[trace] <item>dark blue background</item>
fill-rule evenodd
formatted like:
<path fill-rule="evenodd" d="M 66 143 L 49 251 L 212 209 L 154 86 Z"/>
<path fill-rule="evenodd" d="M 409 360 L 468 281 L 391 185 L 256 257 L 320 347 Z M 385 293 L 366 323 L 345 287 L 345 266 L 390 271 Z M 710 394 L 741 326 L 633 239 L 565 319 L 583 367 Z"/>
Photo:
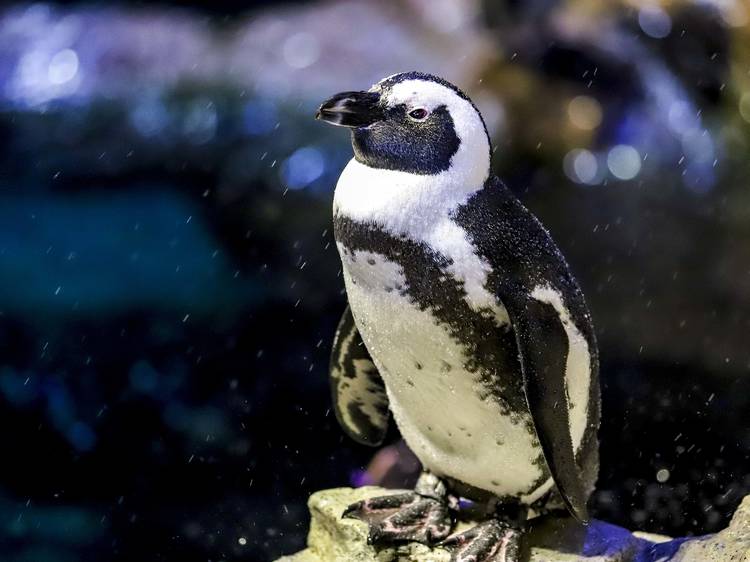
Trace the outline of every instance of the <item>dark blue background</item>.
<path fill-rule="evenodd" d="M 384 3 L 371 11 L 405 10 L 404 26 L 426 49 L 418 52 L 392 29 L 353 20 L 345 29 L 329 22 L 328 4 L 194 2 L 188 7 L 117 3 L 16 6 L 5 7 L 0 20 L 0 546 L 2 561 L 61 562 L 79 560 L 268 560 L 303 547 L 307 527 L 306 498 L 314 490 L 359 482 L 373 452 L 346 439 L 331 415 L 326 366 L 334 328 L 346 301 L 329 223 L 333 186 L 351 151 L 346 134 L 313 121 L 314 109 L 326 94 L 369 86 L 389 66 L 375 52 L 347 62 L 340 45 L 381 35 L 415 67 L 430 71 L 430 40 L 418 2 Z M 573 33 L 560 23 L 578 2 L 480 3 L 475 26 L 487 37 L 483 61 L 466 87 L 483 108 L 502 103 L 501 118 L 494 120 L 495 169 L 550 229 L 578 275 L 592 309 L 601 346 L 604 407 L 600 487 L 591 504 L 597 516 L 625 526 L 676 535 L 710 532 L 722 528 L 748 490 L 750 326 L 750 235 L 747 150 L 750 97 L 743 101 L 747 67 L 750 54 L 733 48 L 747 38 L 748 28 L 710 8 L 677 3 L 668 11 L 669 33 L 659 38 L 664 12 L 647 15 L 620 4 L 574 19 Z M 236 70 L 252 53 L 222 38 L 247 28 L 257 34 L 298 14 L 329 32 L 307 75 L 273 65 Z M 565 110 L 574 96 L 593 97 L 601 109 L 601 123 L 589 133 L 572 129 Z M 634 147 L 642 162 L 634 178 L 620 181 L 606 160 L 616 145 Z M 583 148 L 594 156 L 598 176 L 588 184 L 576 175 L 575 158 Z M 388 483 L 407 484 L 410 471 L 393 467 Z M 462 61 L 457 55 L 451 79 L 460 80 Z"/>

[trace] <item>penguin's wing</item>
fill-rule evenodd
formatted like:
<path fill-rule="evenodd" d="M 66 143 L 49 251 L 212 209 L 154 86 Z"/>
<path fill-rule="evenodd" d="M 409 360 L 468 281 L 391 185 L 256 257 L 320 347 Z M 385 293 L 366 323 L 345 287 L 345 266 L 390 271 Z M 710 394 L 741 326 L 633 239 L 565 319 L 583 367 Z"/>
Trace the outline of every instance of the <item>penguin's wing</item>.
<path fill-rule="evenodd" d="M 574 446 L 572 441 L 569 402 L 566 386 L 566 373 L 568 358 L 571 352 L 568 334 L 558 311 L 552 304 L 532 297 L 522 291 L 510 291 L 501 297 L 515 333 L 523 379 L 524 391 L 539 441 L 554 481 L 570 512 L 578 519 L 585 522 L 588 518 L 586 505 L 587 495 L 576 460 Z"/>
<path fill-rule="evenodd" d="M 384 384 L 364 344 L 354 321 L 350 308 L 347 306 L 337 328 L 333 346 L 330 364 L 330 380 L 336 417 L 347 434 L 358 443 L 373 446 L 381 445 L 385 437 L 389 418 L 388 401 Z"/>
<path fill-rule="evenodd" d="M 491 176 L 484 187 L 455 212 L 454 219 L 465 231 L 479 254 L 490 265 L 487 286 L 505 307 L 516 339 L 526 399 L 540 445 L 554 481 L 571 513 L 583 522 L 587 520 L 586 502 L 594 476 L 584 461 L 579 463 L 576 455 L 586 447 L 595 447 L 593 435 L 598 424 L 598 354 L 591 320 L 582 295 L 561 253 L 544 227 L 495 176 Z"/>

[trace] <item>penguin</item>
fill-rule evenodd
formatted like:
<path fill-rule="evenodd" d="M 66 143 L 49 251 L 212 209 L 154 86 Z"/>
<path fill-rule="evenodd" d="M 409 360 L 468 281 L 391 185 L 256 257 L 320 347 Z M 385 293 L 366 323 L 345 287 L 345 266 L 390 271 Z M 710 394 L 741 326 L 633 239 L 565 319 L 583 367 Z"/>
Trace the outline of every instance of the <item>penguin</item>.
<path fill-rule="evenodd" d="M 565 510 L 582 523 L 588 522 L 587 503 L 597 479 L 600 406 L 597 345 L 592 320 L 581 291 L 567 263 L 546 229 L 490 170 L 491 143 L 482 115 L 466 94 L 442 78 L 418 71 L 390 75 L 365 91 L 347 91 L 332 97 L 319 106 L 316 119 L 350 129 L 354 156 L 342 171 L 334 192 L 333 223 L 348 303 L 335 333 L 329 376 L 335 413 L 345 432 L 358 443 L 377 447 L 384 440 L 391 417 L 424 468 L 414 489 L 351 504 L 342 515 L 367 522 L 370 543 L 386 545 L 415 541 L 449 547 L 453 562 L 516 562 L 528 519 L 541 514 Z M 482 507 L 483 521 L 468 531 L 452 534 L 462 498 Z"/>

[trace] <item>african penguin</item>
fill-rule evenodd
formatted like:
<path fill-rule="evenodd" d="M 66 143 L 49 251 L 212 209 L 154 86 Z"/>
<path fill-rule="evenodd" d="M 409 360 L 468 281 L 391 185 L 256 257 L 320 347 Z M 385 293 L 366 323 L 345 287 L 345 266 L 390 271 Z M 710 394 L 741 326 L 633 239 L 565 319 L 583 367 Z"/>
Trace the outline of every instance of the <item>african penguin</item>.
<path fill-rule="evenodd" d="M 413 540 L 428 543 L 442 541 L 453 550 L 453 560 L 517 560 L 519 539 L 526 517 L 563 506 L 580 521 L 587 521 L 586 503 L 594 487 L 598 469 L 597 431 L 600 414 L 597 347 L 591 320 L 582 294 L 566 262 L 547 231 L 490 170 L 490 139 L 479 111 L 461 90 L 437 76 L 413 72 L 391 75 L 367 90 L 340 93 L 321 104 L 316 118 L 350 129 L 354 156 L 342 172 L 334 193 L 334 237 L 340 254 L 348 302 L 335 337 L 330 373 L 336 415 L 346 432 L 361 444 L 378 445 L 383 441 L 390 415 L 425 469 L 412 493 L 385 496 L 351 505 L 344 515 L 368 522 L 371 542 L 389 543 Z M 472 530 L 451 537 L 457 496 L 487 503 L 488 520 Z"/>

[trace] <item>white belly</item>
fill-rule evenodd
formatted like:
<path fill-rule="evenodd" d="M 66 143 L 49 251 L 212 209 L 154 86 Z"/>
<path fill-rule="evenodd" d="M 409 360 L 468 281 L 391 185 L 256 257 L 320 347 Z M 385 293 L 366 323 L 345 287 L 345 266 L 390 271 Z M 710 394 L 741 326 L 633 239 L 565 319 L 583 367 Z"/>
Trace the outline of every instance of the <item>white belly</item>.
<path fill-rule="evenodd" d="M 475 374 L 465 370 L 465 350 L 428 311 L 423 311 L 399 291 L 406 283 L 400 266 L 381 255 L 365 251 L 342 252 L 343 270 L 350 306 L 363 339 L 386 385 L 391 410 L 404 439 L 426 468 L 441 476 L 447 476 L 498 495 L 517 496 L 530 504 L 551 487 L 551 479 L 538 486 L 543 473 L 538 464 L 540 449 L 527 422 L 531 414 L 523 413 L 521 422 L 501 413 L 498 404 L 486 397 Z"/>

